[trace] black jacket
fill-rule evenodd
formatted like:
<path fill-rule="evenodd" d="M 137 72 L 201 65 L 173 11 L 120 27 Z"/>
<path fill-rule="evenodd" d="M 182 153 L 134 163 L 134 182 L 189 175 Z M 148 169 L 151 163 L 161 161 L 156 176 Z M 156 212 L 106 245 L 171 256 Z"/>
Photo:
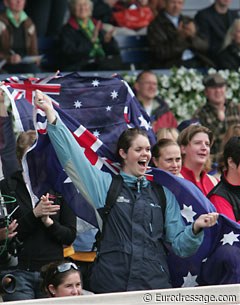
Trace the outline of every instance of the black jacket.
<path fill-rule="evenodd" d="M 238 70 L 240 66 L 240 48 L 234 44 L 231 44 L 220 52 L 217 57 L 217 65 L 218 69 L 225 69 L 234 70 Z"/>
<path fill-rule="evenodd" d="M 70 18 L 69 22 L 63 27 L 60 36 L 59 45 L 62 69 L 66 71 L 75 71 L 84 69 L 91 68 L 98 70 L 99 66 L 104 59 L 104 58 L 93 58 L 89 56 L 91 51 L 93 47 L 93 43 L 87 35 L 81 28 L 77 23 L 74 18 Z M 101 29 L 98 35 L 99 39 L 106 56 L 105 58 L 109 55 L 118 55 L 119 53 L 117 43 L 113 38 L 109 43 L 104 43 L 104 33 Z"/>
<path fill-rule="evenodd" d="M 49 228 L 45 227 L 40 218 L 36 218 L 33 213 L 33 206 L 27 189 L 21 171 L 18 171 L 12 175 L 10 179 L 5 179 L 1 181 L 0 186 L 2 194 L 13 196 L 15 197 L 19 206 L 18 210 L 14 213 L 14 217 L 18 220 L 19 225 L 17 230 L 19 239 L 23 244 L 18 257 L 18 267 L 21 269 L 33 271 L 39 271 L 43 265 L 54 261 L 63 259 L 63 246 L 72 244 L 76 236 L 76 217 L 66 203 L 62 199 L 60 211 L 55 215 L 51 216 L 54 222 Z"/>
<path fill-rule="evenodd" d="M 190 49 L 196 57 L 196 65 L 201 66 L 209 65 L 209 62 L 207 58 L 205 58 L 204 53 L 207 50 L 208 46 L 207 42 L 201 37 L 196 33 L 195 37 L 186 39 L 181 36 L 176 28 L 172 23 L 167 17 L 164 10 L 162 10 L 149 25 L 147 34 L 150 47 L 152 54 L 152 66 L 158 68 L 170 68 L 173 66 L 179 66 L 184 65 L 182 59 L 182 55 L 185 50 Z M 180 15 L 180 21 L 186 16 Z"/>
<path fill-rule="evenodd" d="M 220 14 L 215 10 L 214 4 L 198 12 L 195 17 L 195 21 L 198 27 L 199 32 L 207 41 L 209 46 L 208 53 L 209 56 L 214 62 L 217 54 L 221 48 L 227 31 L 235 19 L 238 18 L 238 12 L 234 10 L 228 10 L 226 14 Z"/>

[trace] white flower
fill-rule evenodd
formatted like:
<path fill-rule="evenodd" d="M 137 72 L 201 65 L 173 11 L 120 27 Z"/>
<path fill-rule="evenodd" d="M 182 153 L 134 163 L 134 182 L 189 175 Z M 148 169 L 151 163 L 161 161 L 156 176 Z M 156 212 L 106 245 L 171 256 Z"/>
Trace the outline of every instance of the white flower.
<path fill-rule="evenodd" d="M 171 69 L 169 74 L 158 74 L 158 87 L 159 95 L 166 101 L 178 120 L 180 122 L 187 119 L 191 118 L 196 109 L 204 105 L 206 101 L 206 98 L 204 94 L 204 86 L 202 82 L 204 75 L 194 69 L 189 69 L 182 67 L 178 69 L 176 68 Z M 234 102 L 238 103 L 240 100 L 240 68 L 238 72 L 235 71 L 223 70 L 218 71 L 223 78 L 226 79 L 228 84 L 227 88 L 226 97 Z M 136 78 L 135 76 L 125 76 L 124 79 L 133 84 Z M 217 72 L 215 69 L 211 68 L 207 72 L 207 74 L 212 74 Z"/>

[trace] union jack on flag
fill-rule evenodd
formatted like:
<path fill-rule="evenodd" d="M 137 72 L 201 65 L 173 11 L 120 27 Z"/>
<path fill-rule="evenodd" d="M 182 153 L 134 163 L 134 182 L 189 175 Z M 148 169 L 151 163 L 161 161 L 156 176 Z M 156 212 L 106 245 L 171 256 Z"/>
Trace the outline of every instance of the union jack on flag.
<path fill-rule="evenodd" d="M 46 78 L 34 78 L 36 77 L 28 78 L 19 78 L 14 76 L 6 79 L 6 85 L 9 85 L 12 89 L 13 87 L 12 95 L 15 100 L 19 99 L 20 98 L 25 98 L 33 105 L 35 90 L 40 90 L 46 94 L 52 94 L 59 95 L 60 91 L 60 84 L 49 83 L 49 81 L 58 76 L 53 76 Z"/>

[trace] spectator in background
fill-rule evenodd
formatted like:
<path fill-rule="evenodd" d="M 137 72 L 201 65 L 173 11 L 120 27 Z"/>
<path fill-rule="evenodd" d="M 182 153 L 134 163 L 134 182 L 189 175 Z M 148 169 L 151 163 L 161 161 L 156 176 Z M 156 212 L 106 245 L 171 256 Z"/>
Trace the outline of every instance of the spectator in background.
<path fill-rule="evenodd" d="M 206 196 L 217 183 L 219 181 L 214 177 L 207 174 L 210 169 L 210 149 L 212 145 L 213 141 L 213 134 L 209 128 L 199 125 L 191 125 L 186 128 L 180 132 L 178 139 L 178 143 L 181 149 L 183 164 L 181 172 L 182 176 L 193 183 L 202 191 Z"/>
<path fill-rule="evenodd" d="M 64 261 L 59 262 L 53 262 L 46 265 L 42 267 L 41 274 L 42 279 L 43 277 L 42 288 L 45 293 L 46 292 L 49 297 L 58 297 L 77 296 L 82 294 L 82 283 L 80 271 L 75 263 Z"/>
<path fill-rule="evenodd" d="M 100 20 L 104 23 L 111 24 L 113 23 L 112 15 L 113 9 L 113 7 L 117 1 L 118 0 L 92 0 L 93 4 L 93 11 L 92 15 L 94 19 Z"/>
<path fill-rule="evenodd" d="M 67 24 L 62 29 L 60 36 L 60 54 L 62 65 L 62 70 L 66 71 L 83 70 L 107 70 L 120 69 L 121 65 L 117 43 L 115 41 L 112 36 L 113 31 L 108 32 L 104 32 L 102 28 L 102 23 L 91 18 L 93 5 L 90 0 L 71 0 L 69 1 L 71 16 Z"/>
<path fill-rule="evenodd" d="M 4 71 L 8 73 L 36 73 L 40 72 L 39 66 L 39 58 L 34 58 L 32 63 L 27 63 L 21 62 L 25 56 L 34 56 L 38 55 L 38 51 L 37 38 L 35 26 L 31 20 L 24 11 L 25 0 L 3 0 L 7 10 L 0 14 L 0 55 L 1 65 Z"/>
<path fill-rule="evenodd" d="M 224 164 L 225 169 L 222 174 L 220 182 L 214 187 L 208 195 L 208 197 L 215 207 L 218 212 L 224 214 L 234 221 L 240 223 L 240 199 L 239 195 L 240 185 L 240 137 L 235 136 L 229 139 L 224 148 L 223 154 Z"/>
<path fill-rule="evenodd" d="M 181 176 L 180 173 L 182 165 L 182 161 L 181 152 L 179 145 L 174 141 L 170 139 L 164 138 L 158 141 L 152 148 L 152 161 L 156 167 L 169 172 L 177 176 Z"/>
<path fill-rule="evenodd" d="M 196 68 L 211 66 L 212 62 L 205 56 L 208 46 L 207 42 L 200 36 L 194 22 L 190 17 L 184 16 L 181 14 L 184 4 L 184 0 L 166 0 L 165 9 L 161 11 L 149 25 L 147 34 L 151 50 L 152 50 L 152 66 L 155 68 L 170 68 L 173 66 L 182 66 Z"/>
<path fill-rule="evenodd" d="M 232 0 L 215 0 L 213 4 L 206 8 L 201 10 L 197 13 L 195 17 L 195 21 L 198 27 L 199 33 L 207 40 L 208 44 L 208 55 L 213 62 L 217 61 L 216 60 L 216 55 L 222 47 L 225 36 L 229 28 L 235 19 L 238 18 L 238 12 L 234 10 L 229 9 L 230 3 L 231 5 Z"/>
<path fill-rule="evenodd" d="M 26 10 L 27 14 L 31 17 L 36 26 L 37 32 L 38 37 L 48 36 L 55 37 L 59 34 L 62 26 L 64 22 L 64 18 L 66 14 L 68 7 L 68 0 L 27 0 L 26 6 Z"/>
<path fill-rule="evenodd" d="M 214 141 L 211 152 L 213 155 L 215 162 L 217 153 L 219 153 L 221 149 L 221 143 L 225 133 L 231 125 L 238 124 L 240 123 L 240 106 L 237 104 L 226 99 L 226 81 L 219 73 L 215 73 L 206 76 L 203 81 L 205 88 L 204 92 L 207 99 L 206 104 L 199 108 L 194 114 L 194 118 L 199 120 L 200 124 L 209 128 L 213 132 L 214 136 Z"/>
<path fill-rule="evenodd" d="M 157 141 L 164 138 L 171 139 L 174 141 L 178 141 L 177 140 L 179 133 L 177 128 L 171 127 L 164 127 L 159 129 L 158 130 L 156 134 L 157 140 Z"/>
<path fill-rule="evenodd" d="M 137 77 L 134 86 L 135 93 L 137 98 L 144 108 L 152 120 L 152 126 L 155 133 L 161 128 L 166 127 L 177 127 L 177 121 L 166 102 L 162 100 L 158 95 L 157 97 L 158 91 L 158 80 L 156 74 L 149 70 L 145 70 L 140 72 Z"/>
<path fill-rule="evenodd" d="M 72 244 L 76 236 L 76 217 L 62 197 L 52 190 L 45 190 L 50 191 L 52 195 L 55 195 L 56 202 L 49 198 L 49 193 L 42 196 L 38 202 L 30 195 L 25 182 L 24 177 L 25 172 L 19 167 L 9 178 L 0 181 L 0 189 L 3 194 L 15 197 L 19 206 L 14 215 L 18 223 L 18 238 L 22 244 L 21 250 L 18 254 L 18 265 L 11 272 L 17 278 L 16 291 L 12 294 L 7 294 L 3 297 L 4 301 L 11 301 L 40 298 L 45 297 L 40 288 L 40 270 L 42 266 L 52 261 L 63 259 L 63 246 Z M 34 142 L 36 138 L 36 133 L 33 129 L 20 134 L 17 140 L 17 155 L 20 163 L 26 152 Z M 16 152 L 10 151 L 12 160 L 16 159 Z M 5 136 L 11 134 L 4 129 Z M 46 165 L 45 172 L 49 166 Z M 8 127 L 12 129 L 12 124 Z"/>
<path fill-rule="evenodd" d="M 240 66 L 240 19 L 235 19 L 235 20 L 229 29 L 225 37 L 222 49 L 221 50 L 218 54 L 217 57 L 217 67 L 220 69 L 238 70 Z"/>

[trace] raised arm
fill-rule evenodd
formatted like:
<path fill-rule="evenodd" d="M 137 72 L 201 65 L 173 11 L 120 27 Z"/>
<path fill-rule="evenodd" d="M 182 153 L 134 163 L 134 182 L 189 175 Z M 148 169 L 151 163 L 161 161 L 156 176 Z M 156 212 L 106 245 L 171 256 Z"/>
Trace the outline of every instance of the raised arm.
<path fill-rule="evenodd" d="M 35 97 L 35 105 L 45 111 L 49 123 L 48 126 L 48 133 L 59 160 L 66 172 L 76 187 L 86 199 L 87 201 L 92 203 L 96 208 L 104 206 L 107 193 L 112 180 L 111 174 L 102 171 L 91 165 L 90 161 L 86 157 L 84 153 L 84 149 L 79 145 L 72 134 L 68 129 L 56 115 L 52 105 L 51 99 L 38 90 L 37 89 Z"/>

